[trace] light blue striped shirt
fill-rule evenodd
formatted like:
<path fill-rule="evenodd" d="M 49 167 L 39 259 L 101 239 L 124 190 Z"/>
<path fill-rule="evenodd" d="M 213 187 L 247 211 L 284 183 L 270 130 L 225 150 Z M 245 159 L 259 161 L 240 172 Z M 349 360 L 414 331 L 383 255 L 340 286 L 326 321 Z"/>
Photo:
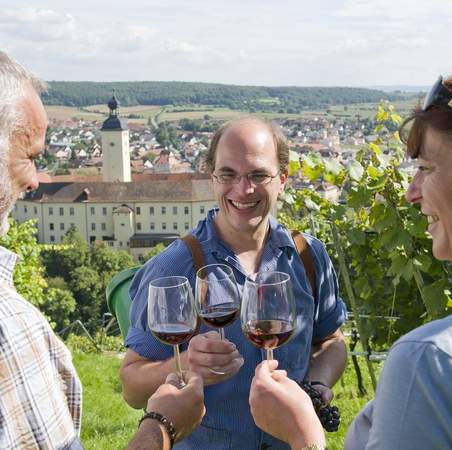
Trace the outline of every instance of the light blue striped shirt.
<path fill-rule="evenodd" d="M 311 236 L 305 235 L 315 259 L 318 305 L 314 301 L 304 268 L 289 232 L 274 219 L 270 217 L 270 232 L 263 252 L 260 271 L 270 271 L 277 270 L 291 275 L 297 307 L 297 333 L 288 344 L 274 351 L 275 358 L 279 361 L 281 369 L 285 369 L 290 377 L 297 380 L 303 379 L 308 369 L 312 338 L 322 338 L 332 334 L 346 319 L 346 307 L 338 295 L 337 278 L 331 262 L 322 243 Z M 264 354 L 244 338 L 239 319 L 225 330 L 227 339 L 235 343 L 245 362 L 237 375 L 222 383 L 205 387 L 206 414 L 201 425 L 185 440 L 173 447 L 178 450 L 199 450 L 204 449 L 227 450 L 247 450 L 260 449 L 263 443 L 271 445 L 271 450 L 289 449 L 286 444 L 264 433 L 256 427 L 250 413 L 248 401 L 250 386 L 256 365 L 262 361 Z M 195 285 L 195 272 L 190 251 L 182 240 L 176 240 L 164 251 L 147 262 L 136 275 L 130 287 L 130 295 L 133 300 L 131 308 L 131 324 L 125 345 L 147 359 L 162 360 L 172 357 L 172 348 L 157 341 L 151 334 L 147 325 L 147 295 L 149 282 L 159 276 L 182 275 L 188 278 L 193 289 Z M 202 247 L 206 264 L 220 263 L 227 264 L 233 269 L 239 288 L 243 288 L 246 276 L 237 258 L 227 244 L 219 239 L 214 226 L 215 209 L 204 219 L 192 233 L 199 241 Z M 202 326 L 201 332 L 209 331 L 208 327 Z"/>

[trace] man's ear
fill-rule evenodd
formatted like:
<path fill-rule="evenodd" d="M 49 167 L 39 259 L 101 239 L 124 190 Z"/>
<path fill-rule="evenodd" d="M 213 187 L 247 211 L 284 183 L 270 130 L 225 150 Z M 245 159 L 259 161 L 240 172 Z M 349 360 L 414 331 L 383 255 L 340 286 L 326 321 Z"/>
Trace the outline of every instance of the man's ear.
<path fill-rule="evenodd" d="M 288 171 L 286 170 L 282 172 L 279 174 L 281 184 L 280 188 L 279 193 L 282 193 L 284 190 L 288 180 Z"/>

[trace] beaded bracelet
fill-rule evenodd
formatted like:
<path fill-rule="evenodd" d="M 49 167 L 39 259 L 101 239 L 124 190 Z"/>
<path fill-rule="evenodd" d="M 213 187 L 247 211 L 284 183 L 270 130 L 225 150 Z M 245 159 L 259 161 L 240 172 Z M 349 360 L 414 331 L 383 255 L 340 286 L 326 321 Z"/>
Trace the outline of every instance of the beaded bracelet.
<path fill-rule="evenodd" d="M 170 448 L 173 447 L 176 436 L 176 431 L 174 426 L 172 422 L 168 418 L 157 412 L 151 411 L 149 412 L 145 412 L 144 416 L 139 420 L 138 428 L 140 426 L 143 420 L 148 419 L 154 419 L 160 422 L 165 428 L 169 437 L 170 441 Z"/>
<path fill-rule="evenodd" d="M 300 450 L 328 450 L 327 448 L 322 445 L 323 446 L 320 446 L 316 444 L 312 444 L 306 447 L 304 447 Z"/>
<path fill-rule="evenodd" d="M 310 386 L 320 385 L 325 387 L 329 389 L 331 389 L 330 386 L 329 386 L 324 383 L 320 381 L 310 381 L 308 382 L 312 385 Z"/>

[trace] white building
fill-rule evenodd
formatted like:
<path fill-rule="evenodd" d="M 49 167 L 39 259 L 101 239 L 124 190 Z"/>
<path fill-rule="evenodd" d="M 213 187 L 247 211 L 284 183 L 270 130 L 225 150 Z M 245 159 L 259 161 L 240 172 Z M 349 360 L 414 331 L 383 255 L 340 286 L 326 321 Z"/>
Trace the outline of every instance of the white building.
<path fill-rule="evenodd" d="M 186 234 L 198 223 L 215 204 L 209 177 L 204 174 L 191 173 L 138 175 L 132 180 L 130 166 L 128 131 L 124 121 L 117 116 L 117 102 L 114 97 L 109 101 L 110 115 L 101 128 L 103 155 L 103 181 L 92 181 L 82 182 L 72 181 L 41 183 L 37 190 L 26 195 L 24 199 L 18 201 L 12 213 L 13 217 L 20 222 L 31 219 L 36 219 L 38 228 L 38 241 L 42 243 L 57 243 L 62 241 L 65 234 L 71 226 L 75 226 L 88 242 L 105 241 L 112 247 L 127 250 L 137 259 L 146 254 L 150 248 L 161 242 L 166 243 Z"/>

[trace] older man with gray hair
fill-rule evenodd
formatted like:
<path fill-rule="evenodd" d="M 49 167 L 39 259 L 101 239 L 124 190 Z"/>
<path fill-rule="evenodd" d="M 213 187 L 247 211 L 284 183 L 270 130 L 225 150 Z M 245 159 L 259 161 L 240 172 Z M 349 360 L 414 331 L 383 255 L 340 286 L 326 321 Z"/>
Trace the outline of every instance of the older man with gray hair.
<path fill-rule="evenodd" d="M 42 314 L 18 294 L 13 285 L 13 271 L 18 256 L 0 246 L 0 449 L 81 449 L 79 438 L 81 423 L 81 384 L 72 363 L 70 352 L 56 336 Z M 26 71 L 4 53 L 0 53 L 0 233 L 5 234 L 8 229 L 8 216 L 16 201 L 24 192 L 38 188 L 37 172 L 34 161 L 43 151 L 48 120 L 39 95 L 46 88 L 45 84 Z"/>
<path fill-rule="evenodd" d="M 0 246 L 0 450 L 82 450 L 80 440 L 82 387 L 72 362 L 69 350 L 56 336 L 40 312 L 18 294 L 13 285 L 13 273 L 17 255 Z M 34 160 L 43 152 L 47 125 L 46 114 L 39 96 L 47 86 L 0 51 L 0 236 L 8 231 L 8 216 L 15 202 L 24 192 L 36 189 L 39 185 Z M 139 428 L 127 450 L 169 450 L 174 442 L 184 438 L 199 424 L 205 412 L 202 379 L 198 374 L 188 372 L 184 374 L 186 386 L 180 390 L 178 377 L 173 373 L 168 375 L 166 381 L 147 402 L 147 411 L 141 420 Z"/>

